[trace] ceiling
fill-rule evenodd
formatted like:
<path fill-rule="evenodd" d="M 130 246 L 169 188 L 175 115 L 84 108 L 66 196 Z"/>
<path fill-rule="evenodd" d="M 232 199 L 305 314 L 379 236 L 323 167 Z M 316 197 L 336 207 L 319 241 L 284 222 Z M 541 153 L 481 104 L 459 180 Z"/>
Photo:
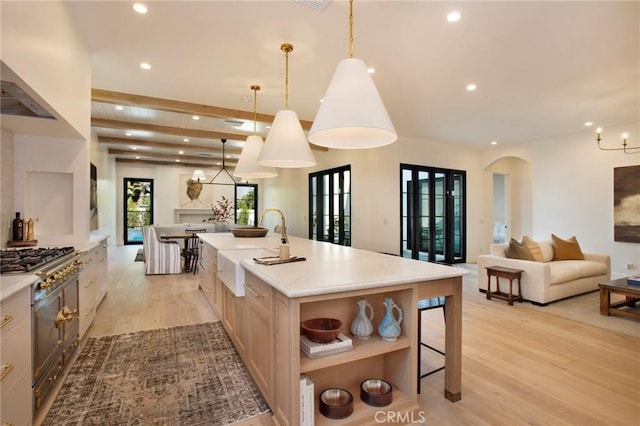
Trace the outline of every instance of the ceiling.
<path fill-rule="evenodd" d="M 604 128 L 638 122 L 640 115 L 640 2 L 508 2 L 354 1 L 354 55 L 376 69 L 373 78 L 400 137 L 483 147 L 494 141 L 503 146 L 587 131 L 585 121 Z M 337 63 L 349 55 L 348 2 L 332 0 L 321 10 L 291 1 L 147 1 L 149 12 L 143 16 L 132 11 L 132 1 L 70 1 L 68 6 L 92 54 L 93 74 L 92 125 L 100 139 L 120 161 L 148 160 L 162 164 L 208 165 L 221 160 L 221 137 L 229 140 L 225 147 L 229 164 L 234 165 L 244 140 L 253 130 L 253 83 L 261 86 L 257 99 L 258 133 L 265 137 L 274 114 L 285 106 L 285 57 L 279 45 L 290 41 L 295 49 L 289 56 L 288 108 L 295 110 L 308 130 Z M 457 23 L 447 23 L 446 14 L 455 9 L 463 15 Z M 150 62 L 151 70 L 141 70 L 140 62 Z M 478 89 L 470 93 L 465 86 L 474 82 Z M 194 113 L 202 118 L 196 122 L 191 117 Z"/>

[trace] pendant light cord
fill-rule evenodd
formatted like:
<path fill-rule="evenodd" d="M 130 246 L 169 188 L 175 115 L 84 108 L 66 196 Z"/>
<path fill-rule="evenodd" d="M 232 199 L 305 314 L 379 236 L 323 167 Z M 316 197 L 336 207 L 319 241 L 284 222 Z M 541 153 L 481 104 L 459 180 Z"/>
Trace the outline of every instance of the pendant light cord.
<path fill-rule="evenodd" d="M 252 85 L 250 88 L 254 91 L 253 108 L 254 128 L 254 135 L 258 134 L 257 133 L 257 91 L 261 89 L 259 85 Z"/>
<path fill-rule="evenodd" d="M 352 58 L 354 54 L 353 41 L 353 0 L 350 0 L 349 25 L 349 57 Z"/>
<path fill-rule="evenodd" d="M 283 43 L 281 46 L 281 51 L 285 52 L 285 109 L 288 109 L 288 54 L 293 51 L 293 45 L 288 43 Z"/>

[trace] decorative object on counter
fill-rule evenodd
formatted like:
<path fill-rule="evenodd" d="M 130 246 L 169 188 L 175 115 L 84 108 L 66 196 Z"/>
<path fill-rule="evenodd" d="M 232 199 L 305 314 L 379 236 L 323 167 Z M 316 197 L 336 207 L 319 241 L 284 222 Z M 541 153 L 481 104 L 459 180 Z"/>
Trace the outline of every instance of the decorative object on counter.
<path fill-rule="evenodd" d="M 342 321 L 334 318 L 315 318 L 302 321 L 301 326 L 305 333 L 312 342 L 321 343 L 328 343 L 334 341 L 340 333 L 342 328 Z"/>
<path fill-rule="evenodd" d="M 381 407 L 389 405 L 393 400 L 391 384 L 384 380 L 372 378 L 373 379 L 367 379 L 362 382 L 360 386 L 360 397 L 362 401 L 369 405 L 377 407 Z"/>
<path fill-rule="evenodd" d="M 401 328 L 400 326 L 403 319 L 403 312 L 395 303 L 391 298 L 387 297 L 386 296 L 384 304 L 386 310 L 385 315 L 378 327 L 378 332 L 382 339 L 388 341 L 395 341 L 401 333 Z M 394 308 L 398 313 L 398 318 L 396 319 L 393 314 Z"/>
<path fill-rule="evenodd" d="M 336 338 L 336 339 L 328 343 L 319 343 L 311 341 L 308 336 L 304 334 L 300 336 L 300 349 L 306 356 L 313 359 L 316 358 L 353 350 L 352 340 L 347 336 L 341 333 Z"/>
<path fill-rule="evenodd" d="M 290 256 L 289 247 L 289 245 L 284 243 L 279 246 L 279 258 L 282 262 L 283 261 L 289 260 Z"/>
<path fill-rule="evenodd" d="M 291 256 L 287 259 L 281 260 L 279 256 L 272 257 L 268 257 L 256 258 L 253 259 L 256 263 L 269 266 L 270 265 L 289 263 L 301 261 L 306 261 L 306 257 Z"/>
<path fill-rule="evenodd" d="M 15 218 L 12 223 L 13 240 L 16 241 L 22 241 L 24 238 L 24 223 L 23 219 L 20 218 L 20 212 L 15 212 Z"/>
<path fill-rule="evenodd" d="M 350 416 L 353 412 L 353 397 L 351 393 L 346 390 L 339 388 L 329 388 L 322 392 L 319 397 L 319 410 L 321 414 L 328 418 L 335 419 L 343 419 Z"/>
<path fill-rule="evenodd" d="M 39 220 L 38 217 L 35 221 L 31 218 L 29 218 L 29 220 L 25 222 L 24 223 L 24 240 L 26 241 L 30 241 L 34 240 L 35 230 L 35 222 Z"/>
<path fill-rule="evenodd" d="M 350 330 L 354 337 L 361 340 L 369 339 L 373 333 L 374 329 L 372 322 L 374 315 L 373 307 L 371 305 L 365 298 L 360 298 L 357 303 L 358 307 L 358 313 L 351 325 Z M 369 316 L 366 311 L 367 307 L 369 308 Z"/>
<path fill-rule="evenodd" d="M 236 237 L 252 238 L 259 237 L 265 237 L 269 231 L 268 228 L 260 227 L 237 227 L 230 230 L 232 234 Z"/>

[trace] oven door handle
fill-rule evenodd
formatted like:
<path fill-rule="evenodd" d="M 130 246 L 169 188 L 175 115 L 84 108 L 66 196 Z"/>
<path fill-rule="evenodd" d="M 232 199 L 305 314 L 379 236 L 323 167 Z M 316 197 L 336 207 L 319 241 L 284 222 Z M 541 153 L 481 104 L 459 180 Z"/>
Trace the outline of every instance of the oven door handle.
<path fill-rule="evenodd" d="M 70 321 L 73 319 L 74 315 L 78 316 L 78 312 L 75 308 L 72 312 L 71 309 L 66 306 L 64 306 L 57 314 L 55 322 L 56 328 L 61 328 L 65 321 Z"/>

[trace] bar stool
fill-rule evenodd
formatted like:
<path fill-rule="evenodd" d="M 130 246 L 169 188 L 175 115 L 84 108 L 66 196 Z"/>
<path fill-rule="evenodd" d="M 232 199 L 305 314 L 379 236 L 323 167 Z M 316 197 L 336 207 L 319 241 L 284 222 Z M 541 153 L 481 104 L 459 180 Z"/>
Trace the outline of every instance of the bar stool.
<path fill-rule="evenodd" d="M 431 370 L 425 373 L 421 373 L 421 355 L 423 346 L 426 348 L 444 356 L 444 352 L 422 341 L 422 313 L 425 311 L 438 308 L 443 308 L 443 316 L 445 312 L 445 296 L 421 300 L 418 301 L 418 344 L 418 375 L 417 392 L 420 393 L 421 383 L 421 379 L 444 369 L 444 366 Z"/>

